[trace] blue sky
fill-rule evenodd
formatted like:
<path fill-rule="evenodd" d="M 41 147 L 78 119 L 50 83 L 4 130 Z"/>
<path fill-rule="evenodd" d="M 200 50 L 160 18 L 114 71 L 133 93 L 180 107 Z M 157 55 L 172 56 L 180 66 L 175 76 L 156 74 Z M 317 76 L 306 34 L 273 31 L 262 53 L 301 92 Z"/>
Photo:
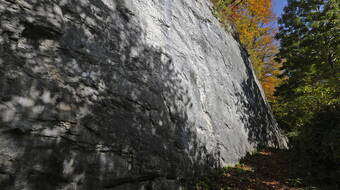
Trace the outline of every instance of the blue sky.
<path fill-rule="evenodd" d="M 283 8 L 287 5 L 287 0 L 272 0 L 272 5 L 273 11 L 277 17 L 280 17 L 281 16 L 283 12 Z M 273 25 L 271 26 L 277 27 L 278 23 L 277 25 L 277 21 L 274 22 L 270 24 Z"/>
<path fill-rule="evenodd" d="M 282 16 L 281 15 L 283 11 L 283 9 L 287 4 L 287 0 L 272 0 L 273 5 L 273 9 L 274 13 L 278 16 Z"/>

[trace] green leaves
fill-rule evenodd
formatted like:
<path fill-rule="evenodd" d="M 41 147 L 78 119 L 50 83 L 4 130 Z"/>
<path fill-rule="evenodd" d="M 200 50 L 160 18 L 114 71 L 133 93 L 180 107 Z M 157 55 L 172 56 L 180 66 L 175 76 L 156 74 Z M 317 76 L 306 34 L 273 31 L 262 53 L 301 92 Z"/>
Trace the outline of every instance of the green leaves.
<path fill-rule="evenodd" d="M 285 9 L 285 12 L 279 21 L 280 29 L 277 37 L 281 42 L 279 57 L 286 60 L 283 67 L 285 71 L 283 77 L 288 77 L 288 82 L 278 88 L 277 95 L 281 101 L 277 102 L 283 106 L 279 112 L 286 110 L 287 114 L 279 114 L 278 121 L 285 123 L 289 123 L 292 130 L 304 125 L 313 114 L 317 112 L 320 106 L 339 101 L 339 78 L 340 68 L 339 64 L 340 50 L 340 8 L 339 1 L 335 0 L 289 0 L 288 5 Z M 296 113 L 292 113 L 287 110 L 294 110 L 299 112 L 298 117 Z"/>
<path fill-rule="evenodd" d="M 340 167 L 335 165 L 340 162 L 340 126 L 339 122 L 340 88 L 340 66 L 339 62 L 340 56 L 340 0 L 289 0 L 284 14 L 279 21 L 280 26 L 278 35 L 276 36 L 281 42 L 279 58 L 285 61 L 283 68 L 285 71 L 282 77 L 286 77 L 289 79 L 277 89 L 277 103 L 273 106 L 276 117 L 280 125 L 286 130 L 288 134 L 293 134 L 292 138 L 296 144 L 293 145 L 297 151 L 301 161 L 308 168 L 317 166 L 315 177 L 323 168 L 328 173 L 334 173 L 334 176 L 322 176 L 332 180 L 336 178 L 340 179 Z"/>

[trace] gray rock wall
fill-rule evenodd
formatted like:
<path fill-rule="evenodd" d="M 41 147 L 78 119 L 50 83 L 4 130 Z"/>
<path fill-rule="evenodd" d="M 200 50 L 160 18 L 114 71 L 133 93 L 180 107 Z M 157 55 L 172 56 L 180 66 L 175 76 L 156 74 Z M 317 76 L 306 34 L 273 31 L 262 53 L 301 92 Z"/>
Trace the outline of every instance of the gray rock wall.
<path fill-rule="evenodd" d="M 198 176 L 207 169 L 235 163 L 248 152 L 254 151 L 259 145 L 286 147 L 286 140 L 278 129 L 245 52 L 231 34 L 227 33 L 211 13 L 211 3 L 206 0 L 0 0 L 0 186 L 6 189 L 44 190 L 109 189 L 115 190 L 132 189 L 178 189 L 181 185 L 190 183 L 194 176 Z"/>

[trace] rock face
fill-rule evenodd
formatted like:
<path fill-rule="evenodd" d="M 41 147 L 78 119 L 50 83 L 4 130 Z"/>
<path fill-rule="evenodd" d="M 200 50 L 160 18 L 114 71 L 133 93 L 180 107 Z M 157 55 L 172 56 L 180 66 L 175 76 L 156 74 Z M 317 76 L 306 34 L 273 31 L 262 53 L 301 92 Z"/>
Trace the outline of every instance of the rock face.
<path fill-rule="evenodd" d="M 286 147 L 286 139 L 280 134 L 245 52 L 231 34 L 227 33 L 212 14 L 211 5 L 208 0 L 6 0 L 0 0 L 0 170 L 0 186 L 4 189 L 47 190 L 140 189 L 178 189 L 207 169 L 235 163 L 248 152 L 255 150 L 260 145 Z"/>

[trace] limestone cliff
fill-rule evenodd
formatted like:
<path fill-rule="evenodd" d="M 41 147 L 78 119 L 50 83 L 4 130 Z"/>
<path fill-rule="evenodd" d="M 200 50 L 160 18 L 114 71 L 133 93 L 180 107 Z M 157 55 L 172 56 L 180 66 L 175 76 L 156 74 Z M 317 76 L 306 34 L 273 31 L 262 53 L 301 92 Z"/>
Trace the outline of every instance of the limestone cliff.
<path fill-rule="evenodd" d="M 140 189 L 177 189 L 206 169 L 236 163 L 240 158 L 260 145 L 286 147 L 286 141 L 278 129 L 245 52 L 231 34 L 227 33 L 213 15 L 210 2 L 206 0 L 0 0 L 0 186 L 6 189 L 45 190 Z"/>

